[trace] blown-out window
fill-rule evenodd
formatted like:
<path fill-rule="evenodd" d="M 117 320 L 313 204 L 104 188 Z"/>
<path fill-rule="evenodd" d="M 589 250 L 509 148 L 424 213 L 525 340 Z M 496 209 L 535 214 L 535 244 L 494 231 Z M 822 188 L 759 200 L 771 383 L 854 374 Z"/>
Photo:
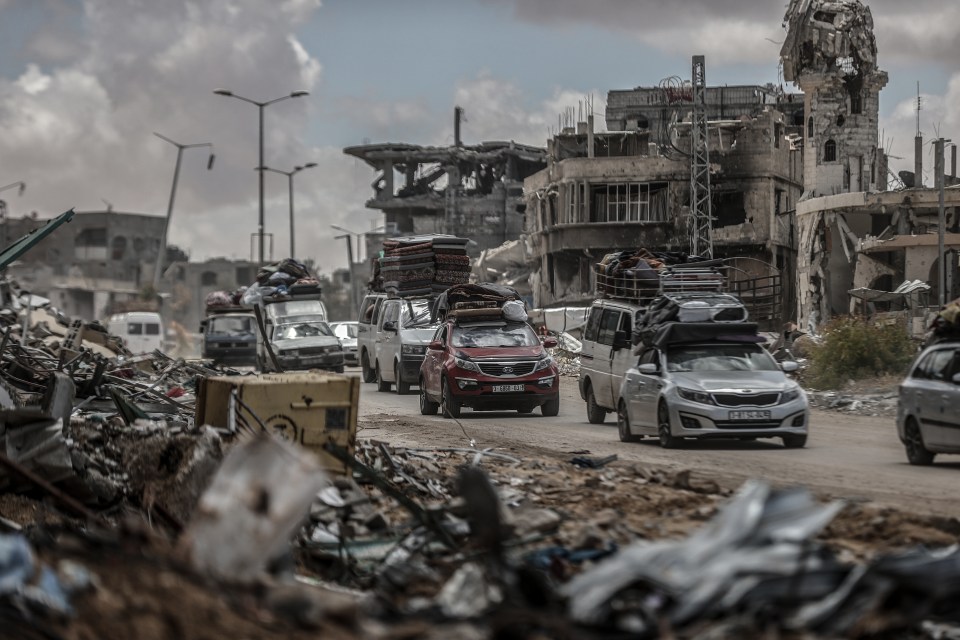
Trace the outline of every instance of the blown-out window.
<path fill-rule="evenodd" d="M 827 140 L 824 146 L 824 153 L 823 158 L 824 162 L 832 162 L 836 161 L 837 157 L 837 153 L 836 142 L 832 140 Z"/>

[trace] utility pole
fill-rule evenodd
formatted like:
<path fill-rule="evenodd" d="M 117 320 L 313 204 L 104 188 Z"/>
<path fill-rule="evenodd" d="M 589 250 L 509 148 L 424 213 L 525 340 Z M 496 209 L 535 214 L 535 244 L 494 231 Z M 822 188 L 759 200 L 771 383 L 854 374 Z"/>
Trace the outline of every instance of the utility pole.
<path fill-rule="evenodd" d="M 938 191 L 938 277 L 939 307 L 946 306 L 947 295 L 946 288 L 946 268 L 947 270 L 944 242 L 945 228 L 946 224 L 944 202 L 944 168 L 945 160 L 944 156 L 945 142 L 949 141 L 939 137 L 935 142 L 935 185 Z"/>
<path fill-rule="evenodd" d="M 693 102 L 691 136 L 691 174 L 690 211 L 692 223 L 691 254 L 709 259 L 713 259 L 712 226 L 712 212 L 709 161 L 709 138 L 706 105 L 705 58 L 702 54 L 692 57 L 692 98 Z"/>
<path fill-rule="evenodd" d="M 334 239 L 346 239 L 348 262 L 348 273 L 350 288 L 349 298 L 351 307 L 351 312 L 356 313 L 358 312 L 359 305 L 356 294 L 357 290 L 355 279 L 355 274 L 352 241 L 350 234 L 345 234 L 334 237 Z"/>

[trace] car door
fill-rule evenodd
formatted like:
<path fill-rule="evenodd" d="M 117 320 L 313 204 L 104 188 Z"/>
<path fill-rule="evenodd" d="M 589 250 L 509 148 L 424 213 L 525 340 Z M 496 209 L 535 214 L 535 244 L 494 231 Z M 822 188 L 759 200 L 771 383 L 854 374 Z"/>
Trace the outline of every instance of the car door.
<path fill-rule="evenodd" d="M 580 359 L 581 361 L 580 380 L 583 385 L 588 379 L 592 385 L 598 377 L 598 373 L 594 354 L 598 347 L 597 342 L 599 331 L 600 322 L 603 310 L 602 305 L 598 303 L 591 308 L 583 336 Z"/>
<path fill-rule="evenodd" d="M 615 397 L 619 392 L 619 377 L 616 389 L 613 388 L 613 380 L 612 376 L 614 353 L 614 340 L 623 315 L 618 308 L 604 308 L 601 318 L 597 343 L 594 353 L 594 363 L 598 371 L 598 379 L 594 390 L 597 403 L 604 408 L 611 410 L 615 409 Z"/>
<path fill-rule="evenodd" d="M 387 322 L 392 322 L 396 330 L 399 322 L 400 300 L 388 300 L 383 304 L 377 328 L 376 339 L 376 360 L 380 369 L 380 374 L 383 380 L 394 382 L 394 354 L 399 348 L 399 330 L 388 331 L 383 328 Z"/>
<path fill-rule="evenodd" d="M 441 391 L 441 378 L 443 370 L 443 366 L 446 355 L 445 349 L 427 349 L 421 370 L 424 381 L 424 388 L 430 397 L 439 400 Z M 447 324 L 443 324 L 437 330 L 432 339 L 432 342 L 438 341 L 446 347 Z"/>
<path fill-rule="evenodd" d="M 662 383 L 660 375 L 656 374 L 645 374 L 637 371 L 632 382 L 631 424 L 651 428 L 655 433 L 656 427 L 656 405 L 660 387 Z M 654 364 L 660 371 L 662 366 L 659 349 L 654 348 L 647 348 L 642 353 L 638 361 L 637 365 Z"/>
<path fill-rule="evenodd" d="M 952 423 L 951 428 L 944 430 L 944 447 L 954 452 L 960 451 L 960 382 L 954 380 L 960 375 L 960 347 L 951 348 L 953 354 L 948 369 L 946 377 L 947 388 L 945 393 L 946 399 L 946 414 Z"/>
<path fill-rule="evenodd" d="M 637 360 L 629 344 L 633 326 L 633 317 L 629 311 L 621 310 L 615 336 L 619 334 L 626 337 L 627 342 L 625 346 L 613 344 L 610 359 L 610 374 L 612 395 L 611 400 L 611 406 L 616 407 L 625 372 L 632 366 L 636 364 Z"/>
<path fill-rule="evenodd" d="M 956 350 L 954 347 L 945 347 L 931 353 L 926 360 L 925 374 L 927 378 L 922 386 L 918 386 L 916 398 L 923 439 L 926 444 L 937 449 L 952 447 L 956 437 L 954 433 L 960 425 L 960 419 L 952 408 L 956 390 L 950 376 Z"/>

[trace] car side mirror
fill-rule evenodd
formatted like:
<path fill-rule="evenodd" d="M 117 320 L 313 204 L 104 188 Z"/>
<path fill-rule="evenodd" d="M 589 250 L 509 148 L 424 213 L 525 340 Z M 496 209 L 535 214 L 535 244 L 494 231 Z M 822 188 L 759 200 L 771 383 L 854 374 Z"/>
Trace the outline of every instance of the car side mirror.
<path fill-rule="evenodd" d="M 435 351 L 441 351 L 445 348 L 442 342 L 438 340 L 435 340 L 430 342 L 427 346 L 428 350 Z"/>
<path fill-rule="evenodd" d="M 616 350 L 621 349 L 630 348 L 630 338 L 629 334 L 625 331 L 617 331 L 614 336 L 613 348 Z"/>
<path fill-rule="evenodd" d="M 788 360 L 780 363 L 780 367 L 783 372 L 788 373 L 794 372 L 798 370 L 799 366 L 797 362 Z"/>
<path fill-rule="evenodd" d="M 554 348 L 558 346 L 558 342 L 555 338 L 549 337 L 543 340 L 543 344 L 544 348 Z"/>
<path fill-rule="evenodd" d="M 643 363 L 638 366 L 638 370 L 641 374 L 650 375 L 659 375 L 659 367 L 654 363 Z"/>
<path fill-rule="evenodd" d="M 394 321 L 385 321 L 382 326 L 383 330 L 386 331 L 397 332 L 397 326 Z"/>

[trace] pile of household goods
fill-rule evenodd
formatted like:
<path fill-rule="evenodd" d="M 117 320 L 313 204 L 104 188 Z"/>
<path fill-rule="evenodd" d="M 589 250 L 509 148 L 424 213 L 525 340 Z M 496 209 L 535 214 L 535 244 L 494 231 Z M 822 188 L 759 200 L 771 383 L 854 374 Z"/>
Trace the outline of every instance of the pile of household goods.
<path fill-rule="evenodd" d="M 493 318 L 519 322 L 525 322 L 528 318 L 525 304 L 517 291 L 511 287 L 491 283 L 460 284 L 453 286 L 438 296 L 433 308 L 433 320 L 441 320 L 447 317 L 476 320 Z"/>
<path fill-rule="evenodd" d="M 404 296 L 429 295 L 444 292 L 449 286 L 468 283 L 471 269 L 470 260 L 466 252 L 467 239 L 448 235 L 423 235 L 417 236 L 391 238 L 384 241 L 382 255 L 374 260 L 371 286 L 373 290 L 394 293 Z"/>
<path fill-rule="evenodd" d="M 242 286 L 233 291 L 219 290 L 210 292 L 205 299 L 205 306 L 208 311 L 222 310 L 231 309 L 243 306 L 242 299 L 248 287 Z"/>
<path fill-rule="evenodd" d="M 261 267 L 257 274 L 255 282 L 244 290 L 241 300 L 242 305 L 252 306 L 259 304 L 265 298 L 280 300 L 290 297 L 299 293 L 313 293 L 319 290 L 320 282 L 310 273 L 305 265 L 291 258 L 287 258 L 281 261 Z"/>
<path fill-rule="evenodd" d="M 929 327 L 926 340 L 926 344 L 933 344 L 939 342 L 950 340 L 960 340 L 960 298 L 959 298 L 947 304 L 939 311 Z"/>
<path fill-rule="evenodd" d="M 598 294 L 607 297 L 633 299 L 647 299 L 656 295 L 659 291 L 662 271 L 670 267 L 696 265 L 705 267 L 718 264 L 720 261 L 707 261 L 703 258 L 680 252 L 657 252 L 642 248 L 609 253 L 595 267 Z"/>

